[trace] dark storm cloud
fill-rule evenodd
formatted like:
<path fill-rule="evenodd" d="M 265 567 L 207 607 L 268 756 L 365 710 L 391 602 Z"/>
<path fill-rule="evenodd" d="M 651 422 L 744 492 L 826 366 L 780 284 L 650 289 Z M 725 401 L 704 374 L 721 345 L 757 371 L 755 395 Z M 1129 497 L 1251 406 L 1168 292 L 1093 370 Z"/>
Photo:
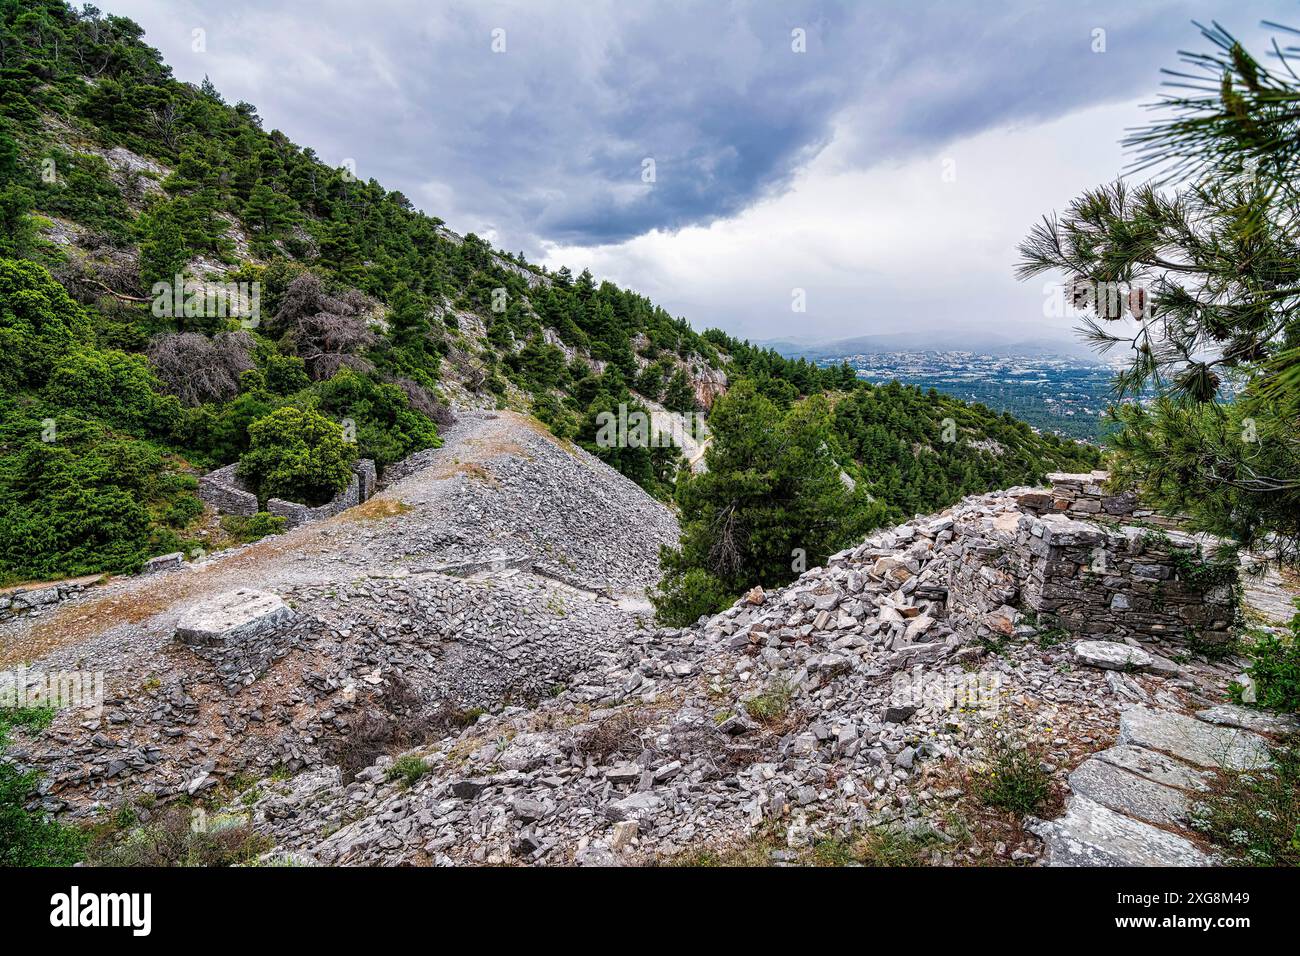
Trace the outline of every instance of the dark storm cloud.
<path fill-rule="evenodd" d="M 255 101 L 266 121 L 335 163 L 353 157 L 362 176 L 373 176 L 459 229 L 492 230 L 504 246 L 535 252 L 543 241 L 595 245 L 729 217 L 782 188 L 837 132 L 853 140 L 852 161 L 862 167 L 942 149 L 957 138 L 991 128 L 1048 119 L 1090 104 L 1132 97 L 1156 89 L 1159 67 L 1173 65 L 1175 49 L 1196 43 L 1189 21 L 1228 8 L 1192 0 L 1136 3 L 824 2 L 418 3 L 376 2 L 254 3 L 243 0 L 106 0 L 107 8 L 136 18 L 185 80 L 209 74 L 229 98 Z M 1275 5 L 1233 4 L 1229 22 L 1244 29 L 1277 12 Z M 806 30 L 807 53 L 792 52 L 791 30 Z M 206 29 L 206 51 L 192 51 L 192 29 Z M 504 29 L 505 53 L 492 52 L 493 29 Z M 643 160 L 655 162 L 655 183 L 642 182 Z M 1096 29 L 1105 30 L 1106 53 L 1092 52 Z"/>

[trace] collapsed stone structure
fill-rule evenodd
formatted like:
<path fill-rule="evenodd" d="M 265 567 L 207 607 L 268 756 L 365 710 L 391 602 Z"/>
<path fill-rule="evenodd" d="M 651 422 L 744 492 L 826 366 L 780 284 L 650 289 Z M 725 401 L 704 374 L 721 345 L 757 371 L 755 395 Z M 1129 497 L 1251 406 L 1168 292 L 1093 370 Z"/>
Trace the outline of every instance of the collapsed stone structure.
<path fill-rule="evenodd" d="M 690 629 L 639 633 L 596 665 L 575 673 L 568 689 L 533 709 L 505 708 L 450 738 L 416 749 L 429 772 L 409 789 L 388 779 L 389 757 L 351 779 L 325 766 L 286 786 L 265 788 L 251 811 L 252 824 L 300 862 L 387 864 L 418 861 L 612 864 L 673 852 L 726 835 L 746 835 L 780 822 L 790 856 L 814 840 L 884 823 L 909 827 L 962 792 L 942 786 L 944 758 L 972 767 L 1005 718 L 994 712 L 1020 694 L 1034 698 L 1033 720 L 1051 742 L 1045 754 L 1063 777 L 1111 736 L 1132 695 L 1145 693 L 1134 677 L 1185 682 L 1186 667 L 1158 654 L 1156 641 L 1214 637 L 1232 616 L 1193 570 L 1202 564 L 1194 542 L 1140 528 L 1080 521 L 1069 514 L 1102 476 L 1058 476 L 1060 487 L 1078 486 L 1066 505 L 1042 514 L 1046 491 L 1022 488 L 968 499 L 945 512 L 882 531 L 774 593 L 757 588 L 726 611 Z M 1193 863 L 1207 859 L 1183 836 L 1167 835 L 1151 849 L 1151 826 L 1095 785 L 1086 791 L 1099 810 L 1078 800 L 1057 829 L 1044 828 L 1048 860 Z M 1088 774 L 1128 793 L 1142 785 L 1090 764 Z M 1102 642 L 1045 640 L 1051 627 L 1108 639 Z M 1031 838 L 1002 855 L 1026 861 L 1044 852 Z M 1122 826 L 1127 843 L 1089 834 L 1092 829 Z M 1138 509 L 1112 501 L 1107 513 L 1119 519 Z"/>
<path fill-rule="evenodd" d="M 377 489 L 377 475 L 375 463 L 369 459 L 361 459 L 354 464 L 352 477 L 346 487 L 325 504 L 315 507 L 278 498 L 268 498 L 266 510 L 272 515 L 286 518 L 286 529 L 332 516 L 369 499 Z M 248 517 L 260 511 L 258 497 L 238 475 L 238 464 L 234 463 L 215 470 L 200 478 L 198 495 L 203 502 L 220 513 Z"/>
<path fill-rule="evenodd" d="M 1182 640 L 1203 646 L 1229 642 L 1239 602 L 1235 561 L 1218 563 L 1206 557 L 1201 542 L 1181 532 L 1119 523 L 1139 511 L 1133 494 L 1109 495 L 1103 488 L 1106 472 L 1083 475 L 1052 475 L 1053 493 L 1036 490 L 1015 492 L 1016 509 L 995 517 L 967 515 L 951 580 L 950 608 L 955 621 L 970 627 L 977 636 L 1010 635 L 1020 615 L 1028 614 L 1043 626 L 1056 625 L 1073 636 L 1150 641 L 1160 639 Z M 1080 520 L 1072 515 L 1106 516 L 1110 521 Z"/>
<path fill-rule="evenodd" d="M 1021 494 L 1018 498 L 1021 505 L 1030 511 L 1063 513 L 1071 517 L 1106 522 L 1126 520 L 1149 520 L 1155 517 L 1154 511 L 1141 508 L 1134 490 L 1112 491 L 1105 488 L 1110 476 L 1107 471 L 1099 470 L 1086 473 L 1051 473 L 1046 476 L 1051 488 L 1050 492 L 1036 491 Z"/>
<path fill-rule="evenodd" d="M 207 505 L 219 513 L 246 517 L 256 514 L 260 508 L 257 496 L 238 475 L 238 463 L 232 463 L 207 473 L 199 479 L 198 497 Z"/>

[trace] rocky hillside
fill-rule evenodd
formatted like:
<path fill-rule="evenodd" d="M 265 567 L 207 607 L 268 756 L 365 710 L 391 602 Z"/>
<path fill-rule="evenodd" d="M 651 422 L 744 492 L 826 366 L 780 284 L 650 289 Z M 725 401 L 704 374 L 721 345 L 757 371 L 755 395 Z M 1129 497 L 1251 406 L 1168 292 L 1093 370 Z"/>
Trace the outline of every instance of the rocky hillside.
<path fill-rule="evenodd" d="M 55 605 L 42 605 L 0 626 L 0 666 L 29 664 L 32 675 L 79 671 L 89 662 L 105 673 L 106 709 L 93 720 L 75 710 L 63 712 L 33 750 L 11 750 L 9 757 L 41 767 L 45 805 L 78 814 L 145 795 L 200 794 L 232 779 L 339 763 L 361 769 L 399 740 L 419 740 L 507 700 L 534 701 L 563 687 L 572 674 L 623 650 L 628 635 L 649 626 L 644 589 L 657 578 L 658 548 L 676 540 L 677 525 L 669 510 L 583 451 L 557 441 L 535 422 L 509 412 L 466 413 L 445 435 L 445 445 L 405 464 L 406 474 L 365 504 L 333 518 L 157 574 L 117 579 Z M 228 619 L 260 599 L 272 627 L 184 645 L 173 635 L 213 617 L 212 601 Z"/>
<path fill-rule="evenodd" d="M 1033 575 L 1002 590 L 1001 614 L 972 622 L 958 571 L 1007 528 L 1056 539 L 1068 551 L 1081 527 L 1105 537 L 1100 527 L 1057 516 L 1037 518 L 1034 493 L 983 496 L 877 535 L 775 593 L 756 590 L 723 614 L 692 629 L 641 632 L 539 707 L 504 707 L 443 740 L 385 758 L 353 777 L 328 766 L 252 789 L 230 809 L 276 843 L 276 854 L 303 864 L 488 863 L 573 864 L 849 862 L 865 851 L 869 862 L 1201 865 L 1214 858 L 1190 820 L 1192 804 L 1220 767 L 1260 766 L 1272 737 L 1296 723 L 1220 704 L 1236 662 L 1191 661 L 1180 639 L 1080 642 L 1030 611 Z M 1041 818 L 991 811 L 981 794 L 1000 769 L 1008 739 L 1046 767 Z"/>
<path fill-rule="evenodd" d="M 641 590 L 656 577 L 652 550 L 677 534 L 671 514 L 631 483 L 512 413 L 468 415 L 380 496 L 335 518 L 153 577 L 120 580 L 3 625 L 4 660 L 48 673 L 94 659 L 109 670 L 103 712 L 64 711 L 45 733 L 16 732 L 10 759 L 42 770 L 41 803 L 70 821 L 127 805 L 138 829 L 108 839 L 146 841 L 152 817 L 193 800 L 265 847 L 264 859 L 310 864 L 841 862 L 1012 862 L 1207 863 L 1213 851 L 1191 824 L 1191 806 L 1220 766 L 1252 765 L 1290 721 L 1219 705 L 1242 662 L 1191 655 L 1181 621 L 1202 620 L 1210 640 L 1222 581 L 1185 571 L 1198 543 L 1174 534 L 1144 537 L 1119 523 L 1135 514 L 1132 497 L 1103 498 L 1096 476 L 1058 476 L 1056 489 L 991 493 L 877 534 L 778 591 L 754 590 L 726 612 L 688 629 L 655 629 L 642 614 Z M 990 810 L 987 789 L 1008 753 L 1029 753 L 1044 775 L 1032 813 Z M 1098 552 L 1141 569 L 1102 579 L 1085 574 Z M 567 521 L 544 520 L 559 505 Z"/>

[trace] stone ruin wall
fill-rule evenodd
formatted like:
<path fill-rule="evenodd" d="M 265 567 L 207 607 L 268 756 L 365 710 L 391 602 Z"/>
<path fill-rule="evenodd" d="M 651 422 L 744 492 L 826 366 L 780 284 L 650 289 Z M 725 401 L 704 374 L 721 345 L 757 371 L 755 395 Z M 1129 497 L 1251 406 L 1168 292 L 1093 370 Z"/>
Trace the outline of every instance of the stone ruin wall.
<path fill-rule="evenodd" d="M 1230 640 L 1237 613 L 1236 575 L 1208 573 L 1191 577 L 1187 570 L 1207 565 L 1195 538 L 1178 532 L 1123 524 L 1124 519 L 1141 515 L 1135 496 L 1110 494 L 1102 487 L 1106 474 L 1094 472 L 1089 475 L 1053 475 L 1053 492 L 1036 489 L 1012 493 L 1016 506 L 994 518 L 971 518 L 958 534 L 958 555 L 950 575 L 949 614 L 979 636 L 1008 635 L 1031 613 L 1040 630 L 1054 624 L 1076 637 L 1118 640 L 1130 638 L 1146 642 L 1168 640 L 1218 644 Z"/>
<path fill-rule="evenodd" d="M 269 498 L 266 510 L 272 515 L 285 518 L 287 528 L 329 517 L 370 499 L 377 489 L 377 473 L 374 461 L 362 458 L 353 467 L 353 475 L 348 485 L 330 501 L 316 508 L 277 498 Z M 199 498 L 214 510 L 224 514 L 251 516 L 259 511 L 258 498 L 237 475 L 238 464 L 231 464 L 215 470 L 201 478 L 199 484 Z"/>
<path fill-rule="evenodd" d="M 237 462 L 212 471 L 200 478 L 198 495 L 203 502 L 214 510 L 224 514 L 249 517 L 256 514 L 259 509 L 257 496 L 250 490 L 238 476 Z"/>
<path fill-rule="evenodd" d="M 1106 487 L 1109 476 L 1108 471 L 1101 470 L 1085 473 L 1051 473 L 1046 476 L 1052 490 L 1036 490 L 1020 494 L 1018 499 L 1022 507 L 1035 514 L 1057 513 L 1084 520 L 1112 524 L 1133 521 L 1174 530 L 1180 525 L 1178 519 L 1165 516 L 1142 506 L 1135 491 L 1114 491 Z"/>
<path fill-rule="evenodd" d="M 275 498 L 269 499 L 267 510 L 272 514 L 286 518 L 286 528 L 331 516 L 369 499 L 377 489 L 377 473 L 373 460 L 363 459 L 355 463 L 350 484 L 329 502 L 316 508 Z M 41 613 L 81 593 L 101 580 L 103 576 L 93 575 L 44 585 L 17 586 L 0 591 L 0 623 L 28 614 Z M 238 464 L 231 464 L 210 472 L 199 479 L 198 497 L 208 506 L 219 513 L 248 517 L 259 511 L 258 498 L 237 475 Z M 140 574 L 151 574 L 185 567 L 185 555 L 181 551 L 149 558 L 141 570 Z"/>
<path fill-rule="evenodd" d="M 101 576 L 94 575 L 86 577 L 66 580 L 51 584 L 34 586 L 28 585 L 9 588 L 0 593 L 0 623 L 32 613 L 39 613 L 79 594 L 87 588 L 98 582 Z"/>

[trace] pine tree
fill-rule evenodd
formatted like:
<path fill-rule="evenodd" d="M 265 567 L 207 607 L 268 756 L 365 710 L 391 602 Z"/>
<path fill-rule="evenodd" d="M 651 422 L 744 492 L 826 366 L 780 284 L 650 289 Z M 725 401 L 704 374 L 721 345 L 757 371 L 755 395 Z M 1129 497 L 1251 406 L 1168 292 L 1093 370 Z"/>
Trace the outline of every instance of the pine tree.
<path fill-rule="evenodd" d="M 414 346 L 422 348 L 430 329 L 428 318 L 429 308 L 427 299 L 413 292 L 405 284 L 401 284 L 394 289 L 391 299 L 391 308 L 387 318 L 388 326 L 397 345 L 409 347 Z"/>
<path fill-rule="evenodd" d="M 1160 104 L 1175 112 L 1127 139 L 1139 152 L 1138 169 L 1162 174 L 1134 188 L 1122 182 L 1092 190 L 1071 204 L 1064 216 L 1046 218 L 1022 244 L 1022 278 L 1057 269 L 1066 272 L 1075 303 L 1090 312 L 1082 328 L 1099 352 L 1126 347 L 1133 358 L 1115 379 L 1119 398 L 1154 394 L 1159 399 L 1150 409 L 1118 408 L 1114 414 L 1126 428 L 1116 445 L 1115 470 L 1164 508 L 1191 513 L 1203 529 L 1235 537 L 1247 545 L 1268 544 L 1285 560 L 1300 560 L 1300 248 L 1300 83 L 1284 50 L 1274 48 L 1287 73 L 1269 71 L 1218 25 L 1201 30 L 1216 51 L 1183 56 L 1195 72 L 1179 74 L 1179 87 L 1192 89 Z M 1170 194 L 1161 185 L 1183 180 L 1189 184 Z"/>
<path fill-rule="evenodd" d="M 294 217 L 293 201 L 277 192 L 265 182 L 259 180 L 252 190 L 243 211 L 244 221 L 256 230 L 260 237 L 268 240 L 279 237 L 292 224 Z"/>
<path fill-rule="evenodd" d="M 659 619 L 676 627 L 691 623 L 701 614 L 714 612 L 757 583 L 769 588 L 785 584 L 865 533 L 883 519 L 883 508 L 869 502 L 863 492 L 849 492 L 834 453 L 837 443 L 826 398 L 816 395 L 783 412 L 746 380 L 741 380 L 714 404 L 710 420 L 713 440 L 706 455 L 707 472 L 679 480 L 677 500 L 681 509 L 682 539 L 680 547 L 663 551 L 665 577 L 654 597 Z"/>
<path fill-rule="evenodd" d="M 672 411 L 683 412 L 693 411 L 696 407 L 695 394 L 683 369 L 679 367 L 671 377 L 664 394 L 664 406 Z"/>

